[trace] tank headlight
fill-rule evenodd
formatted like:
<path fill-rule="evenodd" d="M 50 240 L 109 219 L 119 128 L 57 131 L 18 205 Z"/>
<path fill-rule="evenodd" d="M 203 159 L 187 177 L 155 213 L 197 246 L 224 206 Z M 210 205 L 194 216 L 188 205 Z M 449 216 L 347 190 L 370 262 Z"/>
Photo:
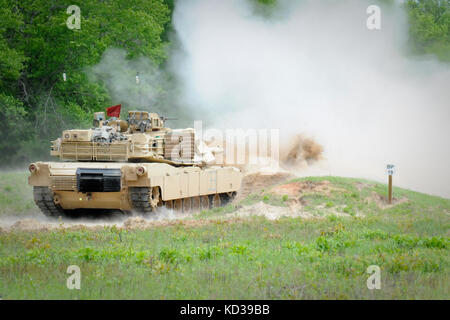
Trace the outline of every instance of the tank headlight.
<path fill-rule="evenodd" d="M 146 170 L 145 167 L 141 166 L 140 166 L 136 168 L 136 171 L 137 175 L 141 176 L 145 174 Z"/>
<path fill-rule="evenodd" d="M 33 163 L 29 165 L 29 170 L 31 173 L 35 173 L 39 171 L 39 166 L 38 168 L 37 164 Z"/>

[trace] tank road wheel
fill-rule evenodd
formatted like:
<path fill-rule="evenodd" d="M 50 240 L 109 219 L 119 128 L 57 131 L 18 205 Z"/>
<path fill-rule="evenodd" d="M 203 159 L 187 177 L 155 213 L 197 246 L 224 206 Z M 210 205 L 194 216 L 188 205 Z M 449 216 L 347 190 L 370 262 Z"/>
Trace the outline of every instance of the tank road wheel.
<path fill-rule="evenodd" d="M 152 208 L 156 208 L 159 204 L 160 200 L 160 194 L 159 187 L 152 187 L 149 193 L 149 201 Z"/>
<path fill-rule="evenodd" d="M 173 207 L 175 211 L 182 212 L 183 210 L 183 203 L 182 199 L 177 199 L 172 201 L 174 201 Z"/>
<path fill-rule="evenodd" d="M 171 200 L 169 200 L 165 202 L 165 207 L 170 210 L 174 209 L 173 208 L 173 201 Z"/>
<path fill-rule="evenodd" d="M 200 197 L 197 196 L 192 198 L 192 211 L 195 212 L 199 212 L 200 210 L 201 205 L 201 201 Z"/>
<path fill-rule="evenodd" d="M 230 203 L 235 197 L 236 196 L 236 192 L 230 192 L 226 193 L 222 193 L 220 194 L 221 202 L 222 205 L 226 205 Z"/>
<path fill-rule="evenodd" d="M 212 197 L 212 207 L 220 207 L 221 205 L 221 199 L 219 194 L 214 194 Z"/>
<path fill-rule="evenodd" d="M 139 212 L 144 213 L 149 213 L 155 211 L 160 201 L 160 194 L 159 187 L 148 188 L 146 187 L 130 187 L 129 189 L 130 201 L 133 209 Z"/>
<path fill-rule="evenodd" d="M 39 208 L 43 214 L 49 217 L 53 217 L 64 216 L 67 212 L 58 204 L 59 200 L 54 194 L 52 190 L 48 187 L 41 187 L 37 186 L 33 187 L 33 192 L 34 200 L 36 204 Z"/>
<path fill-rule="evenodd" d="M 183 212 L 188 213 L 191 211 L 191 202 L 192 204 L 191 198 L 184 198 L 183 201 Z"/>
<path fill-rule="evenodd" d="M 208 196 L 202 196 L 201 199 L 201 209 L 204 210 L 209 210 L 210 206 L 210 201 Z"/>

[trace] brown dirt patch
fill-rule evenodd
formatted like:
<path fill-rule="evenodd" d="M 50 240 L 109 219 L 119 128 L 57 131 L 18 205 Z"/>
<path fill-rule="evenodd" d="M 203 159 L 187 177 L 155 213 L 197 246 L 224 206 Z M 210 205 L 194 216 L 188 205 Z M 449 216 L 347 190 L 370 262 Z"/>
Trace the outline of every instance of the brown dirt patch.
<path fill-rule="evenodd" d="M 373 185 L 361 182 L 356 182 L 355 187 L 359 190 L 357 191 L 361 191 L 365 189 L 373 186 Z"/>
<path fill-rule="evenodd" d="M 144 218 L 140 217 L 133 217 L 126 220 L 123 225 L 125 229 L 133 229 L 140 228 L 144 227 L 147 223 Z"/>
<path fill-rule="evenodd" d="M 275 185 L 283 182 L 289 179 L 295 177 L 289 173 L 278 172 L 280 173 L 270 174 L 256 173 L 247 175 L 243 177 L 241 188 L 236 197 L 235 202 L 236 203 L 245 198 L 249 195 L 253 193 L 259 193 L 262 189 L 267 190 L 271 187 Z"/>
<path fill-rule="evenodd" d="M 161 220 L 157 221 L 147 220 L 141 217 L 133 217 L 126 220 L 121 228 L 129 230 L 143 229 L 147 229 L 157 227 L 177 226 L 190 227 L 199 227 L 211 224 L 226 224 L 242 222 L 243 219 L 218 218 L 200 219 L 191 219 L 169 220 Z"/>
<path fill-rule="evenodd" d="M 254 216 L 262 216 L 269 220 L 277 220 L 284 217 L 293 218 L 299 217 L 305 219 L 323 219 L 327 216 L 332 215 L 345 217 L 349 217 L 350 215 L 344 212 L 336 210 L 339 208 L 326 208 L 325 204 L 317 206 L 317 209 L 320 209 L 320 212 L 314 212 L 307 210 L 302 202 L 296 199 L 289 202 L 287 207 L 274 206 L 267 204 L 262 201 L 254 204 L 242 207 L 237 211 L 228 215 L 229 216 L 242 218 Z M 362 216 L 364 215 L 356 214 L 356 216 Z"/>
<path fill-rule="evenodd" d="M 9 228 L 14 231 L 16 230 L 25 231 L 46 231 L 50 230 L 51 226 L 47 224 L 44 224 L 34 219 L 24 219 L 16 222 Z"/>
<path fill-rule="evenodd" d="M 372 190 L 370 197 L 366 198 L 366 201 L 370 203 L 371 202 L 375 203 L 380 209 L 385 209 L 393 207 L 400 204 L 405 203 L 409 201 L 406 197 L 398 198 L 392 198 L 392 202 L 390 205 L 388 202 L 388 198 L 377 193 L 373 191 Z"/>
<path fill-rule="evenodd" d="M 334 189 L 329 181 L 320 181 L 316 182 L 310 181 L 295 182 L 287 184 L 280 185 L 273 188 L 271 190 L 272 193 L 280 195 L 296 196 L 305 194 L 306 193 L 322 193 L 328 196 L 330 195 L 330 191 Z"/>
<path fill-rule="evenodd" d="M 277 220 L 283 217 L 294 217 L 311 218 L 314 216 L 309 213 L 304 211 L 302 205 L 296 205 L 292 204 L 287 207 L 273 206 L 265 203 L 261 201 L 252 205 L 246 206 L 241 207 L 237 212 L 228 215 L 235 217 L 239 217 L 262 216 L 269 220 Z"/>

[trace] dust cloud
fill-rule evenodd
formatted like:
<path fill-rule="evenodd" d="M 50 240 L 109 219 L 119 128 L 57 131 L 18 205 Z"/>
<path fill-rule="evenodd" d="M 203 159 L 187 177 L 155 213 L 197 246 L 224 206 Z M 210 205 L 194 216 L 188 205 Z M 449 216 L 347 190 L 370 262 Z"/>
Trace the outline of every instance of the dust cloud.
<path fill-rule="evenodd" d="M 450 151 L 448 146 L 450 111 L 450 66 L 439 62 L 432 56 L 415 57 L 408 53 L 408 26 L 407 17 L 400 3 L 381 4 L 381 30 L 368 30 L 366 26 L 368 1 L 281 1 L 272 15 L 257 15 L 252 1 L 188 0 L 177 2 L 173 18 L 174 25 L 180 46 L 171 56 L 171 68 L 183 85 L 179 98 L 197 119 L 209 118 L 209 126 L 217 128 L 269 128 L 280 129 L 280 145 L 301 133 L 323 147 L 322 160 L 294 172 L 298 175 L 335 175 L 367 178 L 385 182 L 385 167 L 389 162 L 396 165 L 395 185 L 450 198 Z"/>
<path fill-rule="evenodd" d="M 0 218 L 0 233 L 3 231 L 7 232 L 12 231 L 48 231 L 62 229 L 79 229 L 100 230 L 104 228 L 116 226 L 117 228 L 130 229 L 135 229 L 144 226 L 163 226 L 172 222 L 183 221 L 188 218 L 193 218 L 188 214 L 177 212 L 161 207 L 156 212 L 143 215 L 142 213 L 132 212 L 127 214 L 119 211 L 113 212 L 97 213 L 90 213 L 87 211 L 77 212 L 63 217 L 53 218 L 47 217 L 38 211 L 19 215 L 2 215 Z"/>
<path fill-rule="evenodd" d="M 323 159 L 323 146 L 318 143 L 313 139 L 300 134 L 298 134 L 293 136 L 286 140 L 284 144 L 280 146 L 280 162 L 282 167 L 287 167 L 290 171 L 294 171 L 297 169 L 307 168 L 310 165 L 312 165 L 319 161 Z"/>

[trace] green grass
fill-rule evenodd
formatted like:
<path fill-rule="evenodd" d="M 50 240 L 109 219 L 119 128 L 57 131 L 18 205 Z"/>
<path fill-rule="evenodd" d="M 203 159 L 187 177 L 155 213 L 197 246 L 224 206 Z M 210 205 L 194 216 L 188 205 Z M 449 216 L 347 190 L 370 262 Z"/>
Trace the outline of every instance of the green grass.
<path fill-rule="evenodd" d="M 8 172 L 0 172 L 0 215 L 25 215 L 37 209 L 33 200 L 32 187 L 28 185 L 28 172 L 10 171 Z"/>
<path fill-rule="evenodd" d="M 333 177 L 301 178 L 308 181 L 329 180 L 337 189 L 328 197 L 316 194 L 304 195 L 311 211 L 334 210 L 343 206 L 363 215 L 324 215 L 314 219 L 288 218 L 272 221 L 259 217 L 237 220 L 231 223 L 220 218 L 225 214 L 236 209 L 234 205 L 203 212 L 194 219 L 209 217 L 218 218 L 211 223 L 196 227 L 180 225 L 129 231 L 110 226 L 96 231 L 81 228 L 76 230 L 57 230 L 48 232 L 0 232 L 0 296 L 4 299 L 218 299 L 450 299 L 450 293 L 450 227 L 450 200 L 426 195 L 401 189 L 394 189 L 395 197 L 407 197 L 409 201 L 387 209 L 380 209 L 373 203 L 367 204 L 365 199 L 373 192 L 383 193 L 385 188 L 373 182 L 364 182 L 369 185 L 360 191 L 355 187 L 359 180 Z M 66 288 L 68 265 L 78 265 L 81 269 L 81 290 L 70 290 Z M 288 200 L 271 195 L 268 189 L 258 195 L 252 195 L 242 203 L 266 202 L 283 207 Z M 366 271 L 369 265 L 378 265 L 381 269 L 381 290 L 369 290 L 365 284 L 369 275 Z M 314 208 L 323 203 L 322 209 Z"/>

